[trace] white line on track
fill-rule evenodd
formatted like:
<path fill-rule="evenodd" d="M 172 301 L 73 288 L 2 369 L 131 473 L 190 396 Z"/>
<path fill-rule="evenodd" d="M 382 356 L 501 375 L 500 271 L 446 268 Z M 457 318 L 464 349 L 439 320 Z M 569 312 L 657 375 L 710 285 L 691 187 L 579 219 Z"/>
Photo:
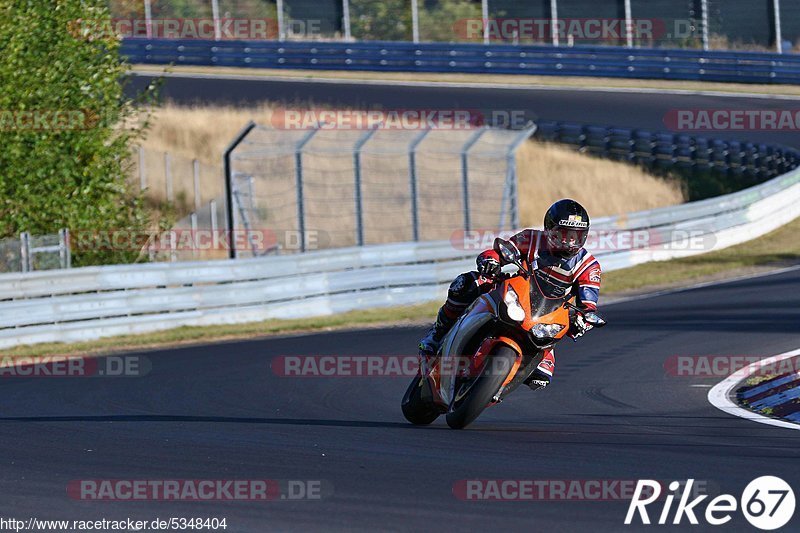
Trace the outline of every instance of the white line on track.
<path fill-rule="evenodd" d="M 739 93 L 719 91 L 624 87 L 600 87 L 534 84 L 504 84 L 492 83 L 403 81 L 333 78 L 310 78 L 286 76 L 254 75 L 223 73 L 218 74 L 181 72 L 165 72 L 145 70 L 132 70 L 131 74 L 138 76 L 150 76 L 170 78 L 235 80 L 244 81 L 265 81 L 351 85 L 355 84 L 369 86 L 443 88 L 462 88 L 529 91 L 536 90 L 582 92 L 653 94 L 664 95 L 684 95 L 774 100 L 800 101 L 800 96 L 757 93 Z M 587 78 L 587 83 L 591 83 L 591 78 Z"/>
<path fill-rule="evenodd" d="M 764 416 L 739 406 L 730 396 L 734 389 L 755 370 L 759 367 L 793 357 L 800 356 L 800 349 L 798 349 L 771 357 L 755 362 L 736 372 L 712 388 L 708 394 L 708 401 L 715 407 L 731 415 L 764 424 L 796 430 L 800 430 L 800 425 L 793 423 Z"/>

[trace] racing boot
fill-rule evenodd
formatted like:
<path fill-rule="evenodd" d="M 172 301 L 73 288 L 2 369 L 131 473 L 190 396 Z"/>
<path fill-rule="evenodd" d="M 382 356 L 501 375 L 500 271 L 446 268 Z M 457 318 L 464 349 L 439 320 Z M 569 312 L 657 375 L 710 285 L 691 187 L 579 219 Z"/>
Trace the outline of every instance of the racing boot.
<path fill-rule="evenodd" d="M 542 389 L 548 386 L 551 382 L 555 366 L 555 359 L 553 350 L 551 349 L 546 351 L 544 356 L 536 368 L 524 382 L 530 388 L 534 391 Z"/>
<path fill-rule="evenodd" d="M 447 333 L 456 321 L 447 316 L 447 315 L 442 307 L 437 314 L 437 320 L 424 337 L 420 341 L 418 346 L 420 361 L 420 371 L 423 376 L 429 374 L 438 354 L 442 340 Z"/>

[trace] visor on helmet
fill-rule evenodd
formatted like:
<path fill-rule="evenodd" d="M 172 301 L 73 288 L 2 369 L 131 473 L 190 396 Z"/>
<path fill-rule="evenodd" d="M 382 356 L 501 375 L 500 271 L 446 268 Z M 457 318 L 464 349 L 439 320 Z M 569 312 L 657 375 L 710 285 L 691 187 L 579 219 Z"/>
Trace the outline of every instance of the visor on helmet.
<path fill-rule="evenodd" d="M 584 229 L 566 228 L 557 226 L 551 229 L 546 230 L 547 241 L 551 252 L 556 255 L 565 258 L 570 258 L 575 256 L 586 243 L 588 236 L 588 229 Z"/>

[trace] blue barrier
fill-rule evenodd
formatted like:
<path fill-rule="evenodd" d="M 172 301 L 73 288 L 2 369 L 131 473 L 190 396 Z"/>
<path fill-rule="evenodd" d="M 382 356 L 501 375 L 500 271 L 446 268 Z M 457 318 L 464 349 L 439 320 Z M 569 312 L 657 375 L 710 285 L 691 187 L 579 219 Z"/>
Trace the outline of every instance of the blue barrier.
<path fill-rule="evenodd" d="M 788 84 L 800 83 L 800 55 L 758 52 L 706 51 L 693 49 L 627 48 L 604 46 L 579 46 L 569 47 L 391 42 L 307 42 L 170 40 L 125 39 L 120 52 L 136 64 L 169 64 L 302 69 L 519 74 L 585 76 L 731 82 Z"/>

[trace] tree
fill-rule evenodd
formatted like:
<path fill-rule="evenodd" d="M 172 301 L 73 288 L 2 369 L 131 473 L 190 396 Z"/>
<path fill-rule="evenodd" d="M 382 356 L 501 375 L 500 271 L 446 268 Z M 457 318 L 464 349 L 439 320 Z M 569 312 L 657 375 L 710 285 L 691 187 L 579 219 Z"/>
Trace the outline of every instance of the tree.
<path fill-rule="evenodd" d="M 139 120 L 134 102 L 124 96 L 121 80 L 129 68 L 119 56 L 119 40 L 100 22 L 110 20 L 106 0 L 0 0 L 0 162 L 0 237 L 15 235 L 24 230 L 37 234 L 53 233 L 65 226 L 73 232 L 98 231 L 142 231 L 148 222 L 138 194 L 134 193 L 126 178 L 130 162 L 130 142 L 141 135 L 147 120 Z M 91 247 L 75 250 L 74 259 L 77 265 L 130 261 L 137 255 L 135 251 L 112 251 Z"/>

